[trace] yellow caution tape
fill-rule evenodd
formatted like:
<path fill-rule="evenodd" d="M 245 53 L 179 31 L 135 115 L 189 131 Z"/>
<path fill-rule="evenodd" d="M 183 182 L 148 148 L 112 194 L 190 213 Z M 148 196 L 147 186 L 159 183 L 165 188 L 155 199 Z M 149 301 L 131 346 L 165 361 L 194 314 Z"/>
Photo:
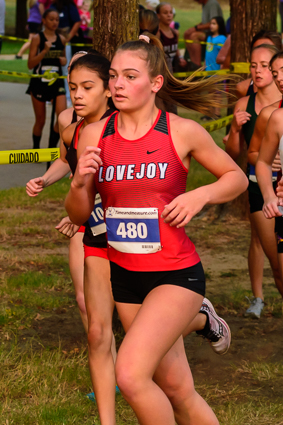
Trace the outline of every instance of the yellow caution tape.
<path fill-rule="evenodd" d="M 31 41 L 28 39 L 20 38 L 9 36 L 0 35 L 0 38 L 12 41 L 19 41 L 24 42 Z M 81 43 L 77 44 L 73 43 L 66 43 L 66 45 L 77 46 L 94 46 L 91 44 L 87 44 Z"/>
<path fill-rule="evenodd" d="M 60 148 L 55 148 L 51 149 L 38 149 L 20 150 L 0 151 L 0 164 L 14 164 L 35 163 L 46 162 L 53 161 L 59 158 L 60 152 Z"/>
<path fill-rule="evenodd" d="M 217 120 L 213 121 L 212 121 L 208 123 L 202 124 L 202 128 L 203 127 L 210 133 L 214 131 L 218 130 L 229 125 L 232 121 L 233 117 L 233 114 Z"/>
<path fill-rule="evenodd" d="M 18 72 L 10 71 L 0 70 L 0 75 L 4 75 L 12 77 L 27 78 L 43 78 L 47 80 L 50 80 L 48 84 L 48 85 L 52 85 L 57 79 L 64 79 L 68 77 L 64 76 L 60 76 L 58 73 L 54 72 L 46 71 L 42 74 L 33 74 Z"/>
<path fill-rule="evenodd" d="M 66 45 L 77 46 L 83 47 L 85 46 L 89 46 L 93 47 L 93 44 L 78 43 L 66 43 Z"/>
<path fill-rule="evenodd" d="M 183 72 L 173 73 L 174 77 L 181 78 L 185 78 L 193 74 L 194 74 L 199 77 L 203 76 L 222 75 L 231 74 L 231 70 L 229 69 L 219 69 L 221 70 L 213 71 L 201 71 L 195 72 L 197 71 L 189 72 Z"/>
<path fill-rule="evenodd" d="M 190 43 L 205 44 L 209 44 L 213 45 L 222 46 L 225 44 L 217 43 L 213 43 L 205 41 L 191 40 L 180 39 L 177 41 L 182 42 Z"/>
<path fill-rule="evenodd" d="M 250 72 L 250 63 L 244 62 L 238 62 L 236 63 L 231 63 L 230 66 L 231 73 L 245 73 L 249 74 Z"/>
<path fill-rule="evenodd" d="M 60 152 L 60 148 L 54 148 L 50 149 L 38 149 L 20 150 L 0 151 L 0 164 L 13 164 L 36 163 L 53 161 L 59 158 Z M 202 125 L 208 132 L 212 132 L 222 128 L 230 124 L 233 118 L 233 114 L 228 116 Z"/>
<path fill-rule="evenodd" d="M 0 35 L 0 39 L 1 38 L 13 41 L 17 41 L 26 42 L 31 40 L 27 39 L 26 39 L 14 37 L 10 36 Z"/>
<path fill-rule="evenodd" d="M 215 71 L 203 71 L 183 72 L 173 73 L 174 77 L 179 78 L 185 78 L 193 74 L 198 77 L 204 76 L 221 75 L 237 73 L 237 74 L 242 73 L 250 74 L 250 63 L 245 63 L 240 62 L 238 63 L 231 63 L 230 65 L 230 69 L 222 69 Z"/>

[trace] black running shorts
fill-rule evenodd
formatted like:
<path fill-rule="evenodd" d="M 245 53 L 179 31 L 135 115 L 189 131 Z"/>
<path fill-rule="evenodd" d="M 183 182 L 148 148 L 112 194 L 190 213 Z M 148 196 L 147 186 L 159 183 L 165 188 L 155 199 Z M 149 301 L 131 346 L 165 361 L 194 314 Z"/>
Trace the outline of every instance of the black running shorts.
<path fill-rule="evenodd" d="M 111 270 L 111 281 L 114 300 L 117 302 L 126 303 L 141 304 L 149 292 L 158 286 L 168 284 L 186 288 L 203 296 L 205 295 L 205 276 L 201 262 L 191 267 L 179 270 L 168 271 L 142 272 L 130 271 L 123 268 L 112 262 L 110 262 Z"/>
<path fill-rule="evenodd" d="M 277 243 L 278 241 L 277 249 L 278 253 L 283 253 L 283 217 L 276 217 L 275 220 L 275 232 L 277 235 Z"/>
<path fill-rule="evenodd" d="M 248 194 L 249 198 L 250 212 L 251 214 L 256 212 L 258 211 L 262 211 L 264 200 L 258 186 L 256 183 L 252 182 L 250 182 L 250 185 L 249 187 L 254 187 L 256 184 L 256 187 L 258 187 L 258 193 L 255 192 L 257 191 L 250 191 L 249 189 Z M 273 189 L 275 190 L 277 184 L 276 180 L 274 183 L 273 181 Z M 251 183 L 253 183 L 253 185 L 251 185 Z"/>

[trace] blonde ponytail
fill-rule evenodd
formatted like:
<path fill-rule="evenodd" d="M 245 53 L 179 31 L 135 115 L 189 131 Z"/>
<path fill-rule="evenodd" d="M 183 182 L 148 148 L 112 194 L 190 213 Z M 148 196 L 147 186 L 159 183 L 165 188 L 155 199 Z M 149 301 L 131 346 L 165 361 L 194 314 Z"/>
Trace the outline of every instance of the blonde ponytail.
<path fill-rule="evenodd" d="M 147 32 L 142 34 L 150 38 L 150 44 L 144 40 L 140 40 L 127 42 L 118 47 L 117 51 L 123 51 L 127 50 L 134 51 L 142 51 L 142 56 L 140 57 L 148 62 L 149 73 L 152 78 L 162 74 L 164 78 L 163 88 L 159 91 L 157 96 L 166 101 L 185 108 L 197 111 L 206 115 L 211 115 L 212 108 L 227 107 L 229 103 L 236 100 L 234 96 L 226 92 L 227 87 L 232 85 L 226 83 L 228 79 L 233 82 L 237 81 L 239 77 L 232 75 L 217 75 L 207 78 L 196 79 L 196 72 L 184 80 L 179 80 L 172 75 L 166 63 L 163 47 L 159 39 L 155 36 Z"/>

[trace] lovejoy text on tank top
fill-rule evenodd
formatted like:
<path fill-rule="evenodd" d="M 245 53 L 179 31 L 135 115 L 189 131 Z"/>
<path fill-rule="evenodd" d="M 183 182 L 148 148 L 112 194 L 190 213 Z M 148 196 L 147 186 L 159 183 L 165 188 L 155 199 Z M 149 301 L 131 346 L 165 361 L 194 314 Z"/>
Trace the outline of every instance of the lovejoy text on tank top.
<path fill-rule="evenodd" d="M 177 154 L 170 135 L 169 114 L 160 111 L 152 127 L 144 136 L 137 140 L 126 140 L 119 134 L 117 127 L 118 113 L 112 115 L 104 127 L 99 143 L 101 150 L 101 157 L 103 164 L 95 175 L 96 190 L 100 193 L 105 211 L 108 243 L 109 247 L 108 251 L 109 259 L 125 269 L 136 271 L 162 271 L 182 269 L 194 265 L 200 261 L 193 244 L 187 236 L 184 228 L 171 227 L 160 218 L 165 206 L 178 196 L 184 193 L 186 189 L 187 171 Z"/>

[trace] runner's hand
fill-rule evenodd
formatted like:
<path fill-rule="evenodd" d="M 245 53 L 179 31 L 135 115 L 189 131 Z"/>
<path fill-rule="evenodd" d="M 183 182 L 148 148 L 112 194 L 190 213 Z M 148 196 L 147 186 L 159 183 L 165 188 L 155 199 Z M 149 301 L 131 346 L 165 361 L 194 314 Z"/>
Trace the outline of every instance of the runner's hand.
<path fill-rule="evenodd" d="M 248 113 L 248 112 L 240 110 L 237 110 L 234 114 L 233 118 L 232 125 L 235 130 L 239 132 L 242 128 L 243 125 L 249 121 L 250 121 L 251 114 Z"/>
<path fill-rule="evenodd" d="M 34 197 L 38 195 L 43 189 L 45 184 L 44 179 L 41 177 L 37 177 L 39 178 L 31 179 L 26 185 L 26 192 L 30 197 Z"/>
<path fill-rule="evenodd" d="M 50 41 L 46 41 L 45 44 L 44 49 L 46 52 L 50 52 L 49 51 L 52 46 L 52 42 Z"/>
<path fill-rule="evenodd" d="M 72 184 L 78 187 L 81 187 L 85 185 L 90 175 L 96 173 L 101 165 L 102 165 L 102 161 L 100 157 L 99 157 L 101 150 L 100 148 L 92 146 L 87 146 L 84 151 L 81 155 L 78 161 L 76 172 L 74 176 Z"/>
<path fill-rule="evenodd" d="M 282 216 L 282 214 L 278 209 L 278 203 L 279 201 L 276 195 L 274 193 L 274 197 L 273 197 L 265 202 L 264 203 L 262 210 L 264 215 L 267 219 L 272 219 L 270 218 Z"/>
<path fill-rule="evenodd" d="M 55 227 L 59 232 L 68 237 L 71 238 L 76 234 L 79 229 L 80 226 L 73 224 L 68 216 L 62 219 L 59 224 Z"/>
<path fill-rule="evenodd" d="M 224 145 L 226 146 L 226 144 L 229 138 L 229 132 L 228 134 L 224 136 L 222 140 Z"/>
<path fill-rule="evenodd" d="M 170 226 L 175 226 L 178 228 L 184 227 L 203 207 L 205 204 L 203 198 L 198 190 L 194 190 L 181 195 L 180 195 L 173 200 L 170 204 L 166 205 L 161 215 L 164 220 L 164 222 L 170 224 Z"/>
<path fill-rule="evenodd" d="M 283 179 L 281 179 L 278 183 L 276 190 L 276 194 L 278 198 L 278 205 L 279 205 L 283 206 Z"/>
<path fill-rule="evenodd" d="M 280 155 L 278 151 L 275 158 L 272 164 L 272 171 L 274 172 L 278 172 L 280 171 L 282 167 L 281 166 Z"/>

